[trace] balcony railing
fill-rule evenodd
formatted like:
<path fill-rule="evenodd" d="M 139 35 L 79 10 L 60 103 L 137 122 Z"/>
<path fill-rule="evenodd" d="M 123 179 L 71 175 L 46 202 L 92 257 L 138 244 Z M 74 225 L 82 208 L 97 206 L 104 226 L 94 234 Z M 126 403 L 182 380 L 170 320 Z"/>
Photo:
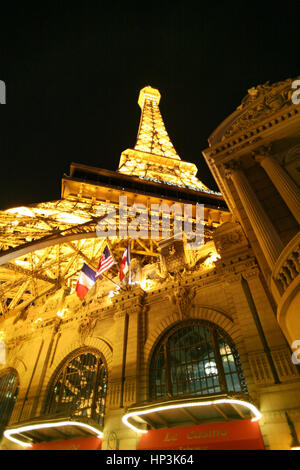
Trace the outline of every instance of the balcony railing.
<path fill-rule="evenodd" d="M 272 275 L 273 281 L 274 281 L 280 295 L 282 297 L 286 291 L 299 275 L 300 273 L 300 231 L 289 243 L 284 249 L 281 254 L 274 267 Z"/>

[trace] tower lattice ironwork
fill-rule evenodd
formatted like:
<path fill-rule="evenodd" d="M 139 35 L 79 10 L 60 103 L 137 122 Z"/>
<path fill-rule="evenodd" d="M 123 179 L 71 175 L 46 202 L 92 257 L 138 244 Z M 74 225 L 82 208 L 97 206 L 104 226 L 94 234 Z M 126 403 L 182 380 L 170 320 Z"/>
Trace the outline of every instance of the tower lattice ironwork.
<path fill-rule="evenodd" d="M 96 229 L 99 219 L 98 210 L 101 205 L 109 203 L 115 206 L 118 219 L 118 202 L 108 198 L 107 194 L 98 196 L 99 183 L 86 183 L 77 178 L 63 178 L 62 199 L 54 201 L 23 206 L 0 211 L 0 315 L 5 317 L 18 313 L 31 304 L 35 305 L 44 301 L 45 297 L 62 288 L 72 289 L 84 262 L 96 268 L 106 240 L 97 237 Z M 129 177 L 165 188 L 175 188 L 179 191 L 186 190 L 191 194 L 202 194 L 210 196 L 214 202 L 223 200 L 220 194 L 209 190 L 196 176 L 197 169 L 194 164 L 182 161 L 176 152 L 167 133 L 159 109 L 160 92 L 152 87 L 147 87 L 140 91 L 139 102 L 141 109 L 141 119 L 135 147 L 122 152 L 118 171 L 113 173 L 124 179 L 125 187 Z M 160 256 L 158 241 L 150 238 L 131 240 L 131 252 L 133 256 L 140 256 L 149 263 L 158 261 Z M 108 240 L 117 263 L 120 259 L 128 240 L 117 238 Z M 213 227 L 206 223 L 206 237 L 210 238 Z M 122 195 L 126 194 L 127 189 L 123 188 Z M 118 266 L 113 267 L 116 275 Z"/>

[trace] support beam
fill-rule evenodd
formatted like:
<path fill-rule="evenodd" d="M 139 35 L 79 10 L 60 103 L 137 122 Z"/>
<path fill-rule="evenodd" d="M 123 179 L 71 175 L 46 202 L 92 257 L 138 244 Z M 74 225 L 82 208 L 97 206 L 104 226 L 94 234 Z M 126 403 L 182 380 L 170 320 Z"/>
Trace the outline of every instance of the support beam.
<path fill-rule="evenodd" d="M 159 422 L 160 421 L 164 426 L 169 427 L 170 427 L 170 425 L 164 417 L 162 416 L 157 412 L 156 411 L 155 416 Z"/>
<path fill-rule="evenodd" d="M 236 412 L 242 419 L 246 419 L 245 415 L 243 413 L 238 407 L 238 406 L 233 403 L 231 403 L 232 408 L 236 411 Z"/>
<path fill-rule="evenodd" d="M 199 424 L 199 422 L 195 416 L 188 410 L 184 408 L 180 408 L 180 411 L 186 416 L 190 419 L 196 424 Z"/>
<path fill-rule="evenodd" d="M 152 420 L 144 415 L 143 418 L 143 419 L 151 428 L 156 429 L 156 425 L 154 424 Z"/>
<path fill-rule="evenodd" d="M 224 411 L 221 410 L 219 406 L 214 404 L 213 406 L 216 410 L 226 421 L 228 420 L 228 416 L 226 415 Z"/>

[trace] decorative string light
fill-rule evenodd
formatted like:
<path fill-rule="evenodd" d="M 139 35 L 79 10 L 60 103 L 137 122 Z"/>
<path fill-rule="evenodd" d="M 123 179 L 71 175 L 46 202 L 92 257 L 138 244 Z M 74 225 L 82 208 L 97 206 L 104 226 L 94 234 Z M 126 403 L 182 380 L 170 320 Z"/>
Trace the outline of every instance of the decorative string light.
<path fill-rule="evenodd" d="M 97 438 L 102 439 L 104 434 L 96 428 L 88 424 L 76 421 L 61 421 L 63 422 L 49 423 L 42 423 L 31 425 L 21 427 L 12 429 L 8 429 L 4 431 L 4 436 L 11 441 L 20 445 L 24 447 L 31 447 L 32 444 L 13 437 L 13 435 L 17 434 L 21 434 L 27 431 L 31 431 L 35 430 L 60 427 L 65 426 L 73 426 L 82 427 L 88 429 L 95 434 Z"/>
<path fill-rule="evenodd" d="M 252 404 L 248 402 L 243 400 L 231 399 L 221 399 L 217 400 L 213 400 L 197 402 L 185 403 L 170 405 L 161 406 L 148 410 L 143 410 L 132 412 L 125 414 L 122 418 L 123 423 L 134 431 L 138 433 L 147 433 L 147 431 L 140 429 L 133 425 L 127 420 L 132 417 L 136 417 L 162 411 L 190 407 L 208 406 L 215 405 L 226 404 L 224 403 L 241 405 L 246 407 L 252 412 L 254 416 L 251 420 L 253 422 L 258 420 L 262 418 L 261 412 Z"/>

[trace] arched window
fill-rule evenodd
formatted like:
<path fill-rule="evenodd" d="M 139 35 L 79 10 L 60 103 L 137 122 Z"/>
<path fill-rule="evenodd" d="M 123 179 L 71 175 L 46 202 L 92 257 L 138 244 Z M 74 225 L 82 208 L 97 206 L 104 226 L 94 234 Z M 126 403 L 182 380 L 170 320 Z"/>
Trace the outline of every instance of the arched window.
<path fill-rule="evenodd" d="M 58 370 L 51 382 L 46 401 L 45 412 L 50 415 L 74 417 L 80 417 L 92 419 L 102 426 L 104 417 L 105 402 L 107 387 L 107 368 L 101 355 L 96 351 L 84 352 L 82 350 L 74 353 L 68 358 Z"/>
<path fill-rule="evenodd" d="M 248 393 L 239 357 L 234 345 L 229 337 L 221 328 L 214 324 L 206 321 L 190 321 L 173 328 L 166 333 L 156 346 L 150 364 L 150 398 L 155 400 L 167 397 L 174 397 L 184 395 L 207 395 L 231 392 L 237 392 Z"/>
<path fill-rule="evenodd" d="M 10 418 L 17 398 L 19 387 L 19 382 L 18 377 L 16 372 L 3 373 L 5 374 L 0 377 L 0 437 L 1 437 L 8 423 Z"/>

